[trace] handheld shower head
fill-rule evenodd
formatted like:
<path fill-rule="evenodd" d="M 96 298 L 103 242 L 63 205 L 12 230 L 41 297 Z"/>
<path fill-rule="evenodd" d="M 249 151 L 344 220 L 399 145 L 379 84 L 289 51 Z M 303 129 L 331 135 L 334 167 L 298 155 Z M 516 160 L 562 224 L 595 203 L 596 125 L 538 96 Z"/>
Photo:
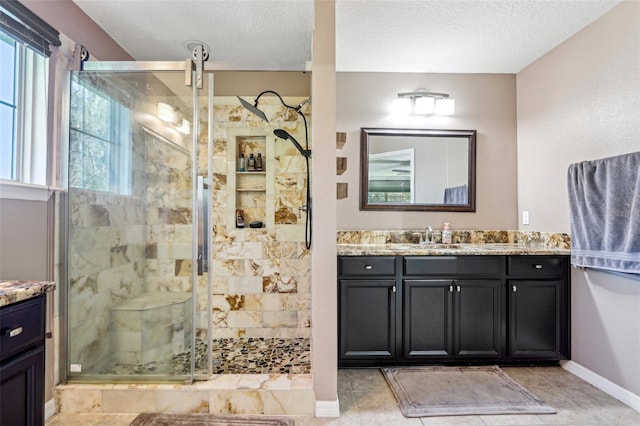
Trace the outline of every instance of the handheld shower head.
<path fill-rule="evenodd" d="M 251 112 L 266 122 L 270 122 L 269 121 L 264 113 L 264 112 L 257 108 L 257 103 L 256 101 L 256 105 L 252 105 L 243 99 L 238 96 L 237 97 L 238 99 L 244 108 Z"/>
<path fill-rule="evenodd" d="M 297 140 L 286 131 L 282 129 L 275 129 L 273 134 L 279 138 L 286 140 L 290 140 L 296 148 L 304 157 L 309 158 L 311 155 L 311 150 L 303 149 Z"/>

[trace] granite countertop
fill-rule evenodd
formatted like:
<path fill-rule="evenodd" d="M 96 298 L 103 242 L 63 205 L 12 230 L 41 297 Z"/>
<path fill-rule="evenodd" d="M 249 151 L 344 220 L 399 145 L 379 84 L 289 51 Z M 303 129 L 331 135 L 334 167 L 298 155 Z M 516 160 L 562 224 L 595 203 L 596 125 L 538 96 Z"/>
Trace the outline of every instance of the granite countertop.
<path fill-rule="evenodd" d="M 443 244 L 423 244 L 391 243 L 389 244 L 337 244 L 337 254 L 343 256 L 356 256 L 369 255 L 378 256 L 387 255 L 391 256 L 400 255 L 415 255 L 426 256 L 449 255 L 570 255 L 570 249 L 564 248 L 550 247 L 542 245 L 530 245 L 518 243 L 465 243 Z"/>
<path fill-rule="evenodd" d="M 52 292 L 55 288 L 55 283 L 48 281 L 35 281 L 13 280 L 0 280 L 0 307 L 35 297 L 48 292 Z"/>

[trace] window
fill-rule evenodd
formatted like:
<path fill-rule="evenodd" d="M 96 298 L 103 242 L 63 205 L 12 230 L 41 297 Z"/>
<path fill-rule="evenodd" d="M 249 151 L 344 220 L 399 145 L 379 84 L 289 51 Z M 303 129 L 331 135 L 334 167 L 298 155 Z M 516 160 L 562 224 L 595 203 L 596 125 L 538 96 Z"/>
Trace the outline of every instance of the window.
<path fill-rule="evenodd" d="M 128 195 L 131 191 L 131 131 L 130 110 L 74 73 L 71 80 L 69 167 L 69 186 L 99 191 L 104 191 Z"/>
<path fill-rule="evenodd" d="M 48 59 L 21 44 L 5 32 L 0 31 L 0 178 L 19 182 L 43 185 L 47 185 L 47 115 L 48 93 Z"/>

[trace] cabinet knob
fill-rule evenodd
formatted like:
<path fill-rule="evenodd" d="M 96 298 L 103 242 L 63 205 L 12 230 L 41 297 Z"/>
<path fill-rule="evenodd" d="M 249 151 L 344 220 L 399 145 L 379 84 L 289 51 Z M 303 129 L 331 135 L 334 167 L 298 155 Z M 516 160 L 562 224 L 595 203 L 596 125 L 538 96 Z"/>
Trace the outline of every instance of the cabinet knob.
<path fill-rule="evenodd" d="M 396 286 L 394 286 L 396 285 L 392 286 L 392 292 L 395 293 L 396 293 Z"/>
<path fill-rule="evenodd" d="M 458 285 L 456 287 L 457 292 L 461 292 L 461 287 L 462 286 Z"/>
<path fill-rule="evenodd" d="M 450 285 L 449 288 L 449 292 L 453 292 L 453 285 Z"/>
<path fill-rule="evenodd" d="M 515 292 L 517 291 L 517 286 L 515 285 L 512 286 L 512 291 Z"/>
<path fill-rule="evenodd" d="M 19 336 L 23 332 L 23 328 L 21 327 L 17 327 L 13 329 L 11 329 L 6 331 L 6 335 L 10 337 L 10 338 L 13 337 Z"/>
<path fill-rule="evenodd" d="M 532 266 L 536 269 L 542 269 L 543 267 L 543 265 L 539 264 L 535 264 Z"/>
<path fill-rule="evenodd" d="M 371 270 L 373 268 L 372 265 L 365 265 L 365 270 Z"/>

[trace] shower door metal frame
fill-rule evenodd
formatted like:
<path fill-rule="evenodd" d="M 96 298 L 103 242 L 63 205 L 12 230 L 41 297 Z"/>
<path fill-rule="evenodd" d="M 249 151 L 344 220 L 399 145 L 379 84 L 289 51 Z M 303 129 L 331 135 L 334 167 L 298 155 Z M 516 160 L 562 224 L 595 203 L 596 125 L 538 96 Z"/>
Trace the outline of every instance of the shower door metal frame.
<path fill-rule="evenodd" d="M 205 224 L 200 224 L 200 215 L 209 218 L 213 218 L 212 203 L 208 202 L 206 214 L 199 214 L 198 197 L 198 183 L 199 179 L 198 170 L 199 101 L 198 96 L 203 84 L 205 73 L 208 78 L 207 104 L 208 109 L 207 162 L 207 179 L 209 183 L 213 182 L 213 167 L 212 162 L 209 158 L 213 150 L 213 121 L 214 117 L 213 102 L 214 69 L 200 60 L 186 59 L 182 61 L 89 61 L 72 64 L 70 71 L 107 72 L 160 72 L 185 71 L 185 86 L 193 86 L 192 99 L 193 103 L 192 150 L 192 274 L 192 316 L 191 320 L 192 334 L 191 338 L 190 377 L 186 382 L 191 383 L 196 380 L 195 371 L 195 355 L 197 307 L 197 277 L 202 274 L 197 266 L 199 249 L 198 242 L 204 240 L 198 234 L 198 228 L 211 227 L 211 223 Z M 207 377 L 197 377 L 197 379 L 206 380 L 212 375 L 213 369 L 212 345 L 213 341 L 212 330 L 212 291 L 213 285 L 212 274 L 208 272 L 207 294 Z M 66 382 L 68 378 L 68 352 L 66 348 L 60 355 L 60 377 L 62 382 Z M 207 232 L 207 259 L 202 259 L 207 265 L 211 265 L 211 240 L 212 232 Z M 65 294 L 61 313 L 65 320 L 65 329 L 67 328 L 68 294 Z M 65 343 L 63 347 L 67 348 L 70 336 L 69 330 L 65 330 Z M 64 253 L 67 260 L 66 275 L 68 280 L 68 254 Z M 76 52 L 80 52 L 82 46 L 76 45 Z M 69 224 L 68 207 L 66 214 L 67 218 L 65 222 Z M 68 228 L 67 233 L 65 246 L 68 247 Z M 196 49 L 202 59 L 201 45 L 200 50 Z"/>

